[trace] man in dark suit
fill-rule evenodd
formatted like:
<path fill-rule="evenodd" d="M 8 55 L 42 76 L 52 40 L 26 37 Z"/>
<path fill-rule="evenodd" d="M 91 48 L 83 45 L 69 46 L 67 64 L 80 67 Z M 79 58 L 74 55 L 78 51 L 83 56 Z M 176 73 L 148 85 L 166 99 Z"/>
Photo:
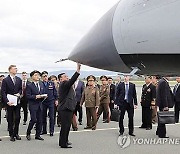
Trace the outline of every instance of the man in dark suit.
<path fill-rule="evenodd" d="M 48 73 L 47 71 L 43 71 L 41 74 L 41 76 L 43 83 L 45 92 L 48 96 L 46 100 L 42 103 L 43 105 L 43 115 L 42 113 L 43 121 L 42 134 L 47 134 L 47 112 L 49 109 L 49 114 L 48 112 L 49 118 L 49 123 L 50 125 L 49 130 L 50 136 L 53 136 L 54 132 L 54 109 L 55 103 L 57 107 L 58 103 L 58 98 L 57 91 L 55 85 L 52 81 L 48 81 Z"/>
<path fill-rule="evenodd" d="M 169 81 L 170 77 L 163 77 L 159 82 L 158 84 L 156 98 L 156 103 L 159 108 L 160 111 L 167 111 L 174 106 L 174 103 L 173 94 L 169 85 Z M 166 135 L 166 128 L 165 124 L 162 124 L 158 123 L 157 132 L 156 130 L 156 135 L 160 136 L 158 137 L 161 138 L 169 138 Z"/>
<path fill-rule="evenodd" d="M 26 93 L 28 101 L 30 113 L 31 120 L 30 120 L 27 131 L 27 137 L 26 135 L 27 140 L 31 140 L 31 136 L 30 136 L 32 128 L 36 122 L 36 130 L 35 139 L 40 140 L 44 140 L 44 139 L 40 137 L 40 135 L 42 127 L 42 103 L 45 99 L 47 96 L 47 94 L 45 94 L 44 87 L 42 83 L 42 82 L 39 81 L 40 77 L 40 72 L 35 70 L 36 71 L 34 71 L 30 73 L 30 77 L 31 77 L 33 82 L 32 83 L 27 85 L 27 88 Z"/>
<path fill-rule="evenodd" d="M 68 142 L 68 138 L 71 124 L 72 123 L 73 113 L 75 109 L 77 102 L 76 104 L 75 92 L 73 86 L 73 85 L 79 76 L 80 70 L 80 66 L 81 66 L 78 62 L 77 65 L 77 70 L 70 80 L 67 75 L 64 73 L 59 74 L 58 77 L 60 79 L 59 94 L 59 113 L 61 120 L 61 127 L 59 141 L 59 146 L 62 148 L 73 148 L 69 145 L 72 144 Z"/>
<path fill-rule="evenodd" d="M 124 120 L 125 111 L 127 111 L 128 112 L 129 124 L 128 123 L 129 131 L 129 135 L 134 136 L 136 136 L 133 134 L 134 130 L 134 119 L 133 121 L 134 115 L 134 107 L 136 110 L 137 106 L 137 101 L 136 88 L 134 83 L 129 82 L 130 76 L 125 76 L 124 78 L 124 82 L 120 83 L 117 88 L 116 96 L 116 100 L 115 102 L 119 107 L 121 111 L 120 116 L 119 123 L 120 131 L 120 135 L 123 135 L 124 131 L 123 118 Z"/>
<path fill-rule="evenodd" d="M 10 65 L 9 68 L 9 75 L 3 80 L 2 85 L 1 91 L 2 95 L 3 101 L 6 105 L 7 106 L 8 122 L 8 126 L 10 138 L 10 141 L 21 140 L 21 137 L 18 135 L 19 131 L 20 115 L 20 96 L 22 92 L 22 80 L 18 77 L 16 76 L 17 72 L 17 68 L 16 65 Z M 17 100 L 17 104 L 15 107 L 14 103 L 9 101 L 7 96 L 8 94 L 13 95 L 19 98 Z"/>
<path fill-rule="evenodd" d="M 108 77 L 108 82 L 110 89 L 110 104 L 109 105 L 111 113 L 112 113 L 112 110 L 114 109 L 115 95 L 115 91 L 116 87 L 113 83 L 112 85 L 113 79 L 110 77 Z"/>
<path fill-rule="evenodd" d="M 21 106 L 23 109 L 24 114 L 23 125 L 26 125 L 28 114 L 28 106 L 27 108 L 28 101 L 26 95 L 26 88 L 29 83 L 30 85 L 30 83 L 27 79 L 27 73 L 26 72 L 22 72 L 22 93 L 20 101 Z"/>
<path fill-rule="evenodd" d="M 154 101 L 155 103 L 156 93 L 156 87 L 151 83 L 152 81 L 151 76 L 146 76 L 145 79 L 146 84 L 143 85 L 141 99 L 141 103 L 140 101 L 142 108 L 142 123 L 141 127 L 138 128 L 145 128 L 147 130 L 151 130 L 152 128 L 152 105 Z"/>
<path fill-rule="evenodd" d="M 180 104 L 180 85 L 179 87 L 180 83 L 180 77 L 178 77 L 176 78 L 177 84 L 175 86 L 173 91 L 175 103 L 175 122 L 178 123 L 179 122 L 179 118 Z"/>
<path fill-rule="evenodd" d="M 75 114 L 77 117 L 77 112 L 79 112 L 79 117 L 78 122 L 79 120 L 79 125 L 82 125 L 82 114 L 83 116 L 82 107 L 80 105 L 81 97 L 82 99 L 82 94 L 84 90 L 85 86 L 83 81 L 80 81 L 79 79 L 75 82 L 74 86 L 75 86 L 76 99 L 77 103 L 75 110 Z"/>

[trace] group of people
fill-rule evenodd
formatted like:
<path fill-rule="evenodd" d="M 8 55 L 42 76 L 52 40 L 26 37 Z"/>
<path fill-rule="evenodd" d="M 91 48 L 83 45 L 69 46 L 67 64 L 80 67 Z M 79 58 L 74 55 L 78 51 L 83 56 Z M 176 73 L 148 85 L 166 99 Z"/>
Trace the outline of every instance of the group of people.
<path fill-rule="evenodd" d="M 47 133 L 47 118 L 49 118 L 49 132 L 50 136 L 53 136 L 57 116 L 57 125 L 61 127 L 60 131 L 59 144 L 60 148 L 72 148 L 68 138 L 71 125 L 74 131 L 78 131 L 78 125 L 76 121 L 76 118 L 79 112 L 79 125 L 82 125 L 82 117 L 83 112 L 82 107 L 84 103 L 86 110 L 87 123 L 84 129 L 90 129 L 95 130 L 98 121 L 103 112 L 103 123 L 110 123 L 111 117 L 115 104 L 119 107 L 120 113 L 119 123 L 120 135 L 123 135 L 124 131 L 124 127 L 123 122 L 126 110 L 128 114 L 129 124 L 128 123 L 129 131 L 129 135 L 134 136 L 134 109 L 136 109 L 138 104 L 135 84 L 131 83 L 129 74 L 124 76 L 124 82 L 121 82 L 119 77 L 119 82 L 115 85 L 111 77 L 101 76 L 100 79 L 102 83 L 101 85 L 97 84 L 95 76 L 91 75 L 87 76 L 87 84 L 79 80 L 81 64 L 77 63 L 77 69 L 73 76 L 69 79 L 65 73 L 60 73 L 57 78 L 55 75 L 49 76 L 47 71 L 40 72 L 36 70 L 31 72 L 30 75 L 31 79 L 29 81 L 26 72 L 22 72 L 22 78 L 16 77 L 17 69 L 16 65 L 9 65 L 9 74 L 5 79 L 4 75 L 0 76 L 0 81 L 1 101 L 0 106 L 6 108 L 9 135 L 11 141 L 22 140 L 19 135 L 20 111 L 23 107 L 24 116 L 23 125 L 26 125 L 28 117 L 28 112 L 30 112 L 30 119 L 26 133 L 27 140 L 31 141 L 31 132 L 34 127 L 36 128 L 35 140 L 45 140 L 40 136 Z M 180 90 L 179 85 L 180 81 L 180 77 L 176 78 L 178 83 L 175 87 L 173 93 L 168 83 L 169 77 L 162 77 L 161 79 L 156 76 L 145 76 L 145 85 L 143 85 L 141 99 L 140 103 L 142 107 L 142 124 L 140 128 L 144 128 L 148 130 L 152 129 L 152 123 L 157 123 L 157 105 L 160 111 L 168 111 L 170 107 L 173 107 L 175 101 L 175 112 L 176 122 L 179 122 L 180 100 Z M 166 138 L 166 128 L 164 124 L 159 124 L 156 133 L 160 138 Z M 15 103 L 10 100 L 11 96 L 17 96 L 17 102 Z M 58 111 L 58 116 L 55 115 Z"/>

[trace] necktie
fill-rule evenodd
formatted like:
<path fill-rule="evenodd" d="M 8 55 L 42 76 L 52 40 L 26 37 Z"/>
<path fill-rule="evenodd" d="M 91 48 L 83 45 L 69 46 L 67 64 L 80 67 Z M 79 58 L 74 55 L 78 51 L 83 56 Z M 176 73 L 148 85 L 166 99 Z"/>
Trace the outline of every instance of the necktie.
<path fill-rule="evenodd" d="M 15 86 L 16 80 L 16 79 L 17 78 L 13 77 L 13 82 Z"/>
<path fill-rule="evenodd" d="M 176 84 L 174 90 L 174 95 L 175 95 L 179 86 L 179 84 Z"/>
<path fill-rule="evenodd" d="M 125 91 L 125 96 L 127 103 L 128 101 L 128 96 L 129 88 L 128 84 L 126 84 Z"/>
<path fill-rule="evenodd" d="M 26 86 L 25 81 L 23 81 L 22 90 L 23 95 L 24 97 Z"/>
<path fill-rule="evenodd" d="M 39 85 L 40 84 L 36 83 L 36 86 L 39 92 Z"/>

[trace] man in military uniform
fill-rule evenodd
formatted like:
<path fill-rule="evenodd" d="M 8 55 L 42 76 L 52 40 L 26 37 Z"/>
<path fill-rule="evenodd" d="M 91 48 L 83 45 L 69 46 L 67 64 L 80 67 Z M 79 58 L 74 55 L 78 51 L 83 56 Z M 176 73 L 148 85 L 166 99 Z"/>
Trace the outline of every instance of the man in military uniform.
<path fill-rule="evenodd" d="M 110 122 L 109 111 L 110 95 L 109 97 L 110 93 L 110 89 L 108 83 L 108 78 L 105 76 L 101 76 L 100 79 L 102 81 L 102 85 L 100 87 L 100 104 L 97 114 L 97 118 L 98 120 L 104 110 L 105 115 L 105 119 L 106 118 L 103 123 L 108 123 Z"/>
<path fill-rule="evenodd" d="M 93 76 L 91 75 L 87 77 L 87 87 L 85 88 L 83 93 L 82 96 L 80 104 L 81 107 L 85 101 L 86 112 L 87 120 L 87 126 L 83 129 L 90 129 L 95 130 L 96 128 L 97 119 L 96 110 L 99 106 L 100 102 L 99 94 L 99 90 L 97 86 L 96 87 L 95 82 L 96 78 Z"/>
<path fill-rule="evenodd" d="M 42 79 L 44 87 L 45 92 L 47 95 L 48 96 L 46 100 L 44 101 L 43 102 L 43 112 L 42 116 L 43 121 L 42 134 L 47 134 L 47 110 L 49 110 L 49 114 L 50 126 L 49 133 L 50 131 L 50 136 L 53 136 L 54 130 L 54 103 L 57 107 L 58 103 L 58 98 L 57 91 L 55 85 L 52 81 L 48 81 L 48 73 L 47 71 L 43 71 L 41 74 Z"/>
<path fill-rule="evenodd" d="M 152 101 L 153 103 L 156 97 L 156 88 L 151 82 L 151 77 L 149 76 L 148 75 L 145 79 L 146 84 L 143 85 L 142 92 L 141 100 L 142 112 L 142 124 L 140 128 L 146 128 L 144 129 L 148 130 L 152 129 L 152 120 L 151 122 L 152 114 Z"/>

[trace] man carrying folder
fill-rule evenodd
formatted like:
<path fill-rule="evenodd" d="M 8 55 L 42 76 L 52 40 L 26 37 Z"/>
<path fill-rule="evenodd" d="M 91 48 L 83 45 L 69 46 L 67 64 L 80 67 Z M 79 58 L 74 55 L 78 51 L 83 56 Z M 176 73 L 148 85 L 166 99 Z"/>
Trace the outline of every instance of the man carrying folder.
<path fill-rule="evenodd" d="M 27 88 L 26 93 L 28 101 L 30 113 L 31 121 L 30 119 L 29 125 L 27 131 L 27 137 L 26 135 L 27 140 L 31 140 L 31 136 L 30 136 L 32 128 L 33 128 L 34 124 L 36 124 L 36 130 L 35 139 L 38 140 L 44 140 L 44 139 L 40 137 L 40 135 L 42 127 L 42 102 L 46 99 L 47 95 L 47 94 L 44 93 L 44 87 L 42 83 L 43 82 L 39 82 L 40 78 L 40 72 L 35 70 L 36 71 L 34 71 L 30 73 L 30 77 L 31 77 L 33 81 L 32 83 L 27 85 Z"/>
<path fill-rule="evenodd" d="M 10 65 L 9 68 L 9 75 L 3 80 L 2 85 L 1 91 L 2 95 L 3 102 L 7 105 L 7 112 L 8 116 L 7 118 L 9 131 L 10 141 L 21 140 L 21 138 L 18 134 L 19 132 L 20 114 L 20 107 L 19 100 L 22 90 L 22 82 L 20 78 L 16 76 L 17 72 L 17 68 L 16 65 Z M 9 100 L 7 96 L 11 96 L 12 95 L 17 97 L 17 102 L 13 102 Z"/>

